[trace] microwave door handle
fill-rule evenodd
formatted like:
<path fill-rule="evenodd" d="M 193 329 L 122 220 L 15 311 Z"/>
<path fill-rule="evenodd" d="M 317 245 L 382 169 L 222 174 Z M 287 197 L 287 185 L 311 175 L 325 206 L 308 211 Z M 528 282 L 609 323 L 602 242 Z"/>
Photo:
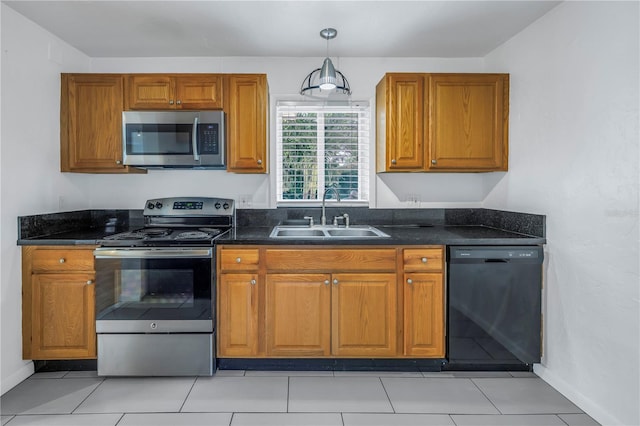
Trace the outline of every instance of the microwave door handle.
<path fill-rule="evenodd" d="M 192 134 L 192 141 L 193 155 L 194 161 L 198 161 L 200 160 L 200 156 L 198 152 L 198 116 L 194 117 L 194 118 Z"/>

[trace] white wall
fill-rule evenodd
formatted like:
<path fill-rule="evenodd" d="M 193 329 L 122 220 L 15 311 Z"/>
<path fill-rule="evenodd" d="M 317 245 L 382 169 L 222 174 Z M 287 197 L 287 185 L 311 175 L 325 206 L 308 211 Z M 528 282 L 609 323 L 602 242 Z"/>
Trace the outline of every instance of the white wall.
<path fill-rule="evenodd" d="M 81 191 L 72 180 L 59 172 L 59 103 L 60 81 L 59 73 L 73 71 L 88 72 L 90 65 L 89 58 L 62 42 L 2 4 L 1 9 L 1 43 L 2 51 L 1 74 L 1 197 L 2 202 L 0 247 L 2 260 L 0 294 L 1 389 L 3 393 L 30 375 L 33 369 L 32 363 L 21 360 L 21 263 L 20 249 L 16 246 L 17 234 L 17 216 L 57 210 L 58 194 L 76 194 Z"/>
<path fill-rule="evenodd" d="M 638 193 L 639 189 L 639 137 L 638 116 L 639 94 L 639 8 L 637 2 L 564 2 L 485 58 L 488 67 L 504 69 L 511 74 L 510 171 L 484 201 L 485 207 L 547 214 L 545 340 L 543 365 L 535 371 L 603 424 L 640 425 L 639 405 L 640 357 Z"/>

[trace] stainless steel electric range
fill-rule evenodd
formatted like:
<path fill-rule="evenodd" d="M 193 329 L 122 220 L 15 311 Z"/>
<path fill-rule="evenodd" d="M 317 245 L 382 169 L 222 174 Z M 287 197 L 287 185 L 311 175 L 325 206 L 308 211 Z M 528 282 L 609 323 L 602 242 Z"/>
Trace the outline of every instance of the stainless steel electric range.
<path fill-rule="evenodd" d="M 144 228 L 106 237 L 98 242 L 100 246 L 94 251 L 96 272 L 96 328 L 98 339 L 98 376 L 177 376 L 212 375 L 215 367 L 215 331 L 214 327 L 215 307 L 215 241 L 233 229 L 235 214 L 234 201 L 230 199 L 194 197 L 148 199 L 144 211 Z"/>

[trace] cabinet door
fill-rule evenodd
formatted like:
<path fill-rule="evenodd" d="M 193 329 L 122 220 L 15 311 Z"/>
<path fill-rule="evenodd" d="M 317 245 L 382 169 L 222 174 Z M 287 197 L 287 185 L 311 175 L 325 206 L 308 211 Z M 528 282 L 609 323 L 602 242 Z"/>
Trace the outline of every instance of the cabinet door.
<path fill-rule="evenodd" d="M 396 352 L 396 275 L 389 273 L 365 273 L 361 274 L 332 274 L 332 354 L 338 356 L 366 357 L 373 356 L 394 356 Z"/>
<path fill-rule="evenodd" d="M 220 274 L 218 284 L 218 318 L 217 323 L 218 357 L 233 357 L 252 356 L 257 354 L 259 341 L 258 318 L 258 274 L 237 274 Z"/>
<path fill-rule="evenodd" d="M 507 170 L 508 108 L 508 76 L 496 74 L 471 74 L 441 75 L 435 74 L 429 76 L 429 114 L 430 128 L 429 132 L 430 154 L 428 169 L 477 171 L 500 170 Z"/>
<path fill-rule="evenodd" d="M 228 108 L 225 108 L 227 112 L 228 133 L 228 171 L 243 173 L 267 173 L 267 159 L 266 155 L 267 149 L 267 83 L 265 75 L 228 75 Z"/>
<path fill-rule="evenodd" d="M 223 104 L 222 75 L 203 75 L 201 76 L 181 76 L 176 78 L 175 85 L 175 104 L 177 109 L 205 109 L 209 110 L 214 109 L 223 109 Z"/>
<path fill-rule="evenodd" d="M 32 274 L 32 336 L 31 355 L 32 359 L 96 358 L 96 340 L 94 298 L 94 274 Z"/>
<path fill-rule="evenodd" d="M 328 274 L 268 274 L 266 280 L 266 299 L 265 303 L 266 325 L 266 356 L 330 356 L 330 305 L 331 289 Z"/>
<path fill-rule="evenodd" d="M 386 77 L 387 92 L 386 97 L 386 163 L 385 167 L 387 171 L 418 171 L 424 169 L 424 153 L 425 121 L 424 108 L 425 98 L 424 78 L 422 74 L 391 74 Z"/>
<path fill-rule="evenodd" d="M 444 320 L 443 277 L 441 273 L 410 273 L 404 275 L 404 355 L 413 356 L 444 357 Z"/>
<path fill-rule="evenodd" d="M 121 75 L 80 74 L 62 74 L 61 106 L 61 172 L 125 172 L 129 169 L 122 165 L 122 121 L 123 99 L 123 79 Z"/>
<path fill-rule="evenodd" d="M 174 80 L 168 75 L 157 74 L 144 75 L 145 74 L 127 76 L 125 85 L 126 101 L 125 110 L 163 110 L 175 108 L 174 87 Z"/>

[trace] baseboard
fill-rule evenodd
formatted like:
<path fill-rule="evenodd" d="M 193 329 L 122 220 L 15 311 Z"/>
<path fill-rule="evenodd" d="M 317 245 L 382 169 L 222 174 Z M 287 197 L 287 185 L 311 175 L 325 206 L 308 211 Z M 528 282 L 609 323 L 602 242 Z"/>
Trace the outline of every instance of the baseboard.
<path fill-rule="evenodd" d="M 567 398 L 595 420 L 602 425 L 622 425 L 622 422 L 609 412 L 606 411 L 600 406 L 579 392 L 576 392 L 575 389 L 562 379 L 541 364 L 534 364 L 533 372 Z"/>
<path fill-rule="evenodd" d="M 17 385 L 29 377 L 34 373 L 34 366 L 33 362 L 28 362 L 23 365 L 23 367 L 18 370 L 14 373 L 7 377 L 2 379 L 0 385 L 0 390 L 2 395 L 3 395 Z"/>

